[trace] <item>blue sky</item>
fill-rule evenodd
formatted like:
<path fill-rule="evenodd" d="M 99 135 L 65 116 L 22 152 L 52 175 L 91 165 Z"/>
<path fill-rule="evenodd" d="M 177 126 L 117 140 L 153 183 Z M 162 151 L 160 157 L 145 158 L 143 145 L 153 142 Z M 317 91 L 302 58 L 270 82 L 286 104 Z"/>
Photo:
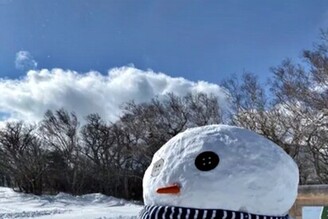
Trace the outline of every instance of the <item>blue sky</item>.
<path fill-rule="evenodd" d="M 311 48 L 314 42 L 319 39 L 320 28 L 328 28 L 328 0 L 274 0 L 270 1 L 256 0 L 209 0 L 205 1 L 183 0 L 50 0 L 0 0 L 0 125 L 10 120 L 40 121 L 47 109 L 55 110 L 61 108 L 76 112 L 80 119 L 91 113 L 99 113 L 103 118 L 113 121 L 120 115 L 122 104 L 128 101 L 145 102 L 156 96 L 160 96 L 172 92 L 178 95 L 199 92 L 218 95 L 220 106 L 227 107 L 226 92 L 219 84 L 232 74 L 240 74 L 247 71 L 257 74 L 263 83 L 270 74 L 269 68 L 280 64 L 287 57 L 299 60 L 302 49 Z"/>
<path fill-rule="evenodd" d="M 37 68 L 45 68 L 50 69 L 55 67 L 74 70 L 81 72 L 96 70 L 104 74 L 111 68 L 132 64 L 141 69 L 151 69 L 162 72 L 174 77 L 183 77 L 193 81 L 202 80 L 217 83 L 233 73 L 239 74 L 245 71 L 250 71 L 259 75 L 261 79 L 266 78 L 269 73 L 269 68 L 278 65 L 285 57 L 298 58 L 302 49 L 311 48 L 313 42 L 318 39 L 320 28 L 325 28 L 328 23 L 328 0 L 276 0 L 272 1 L 254 0 L 222 0 L 218 1 L 168 0 L 122 0 L 118 1 L 104 0 L 55 0 L 51 1 L 37 0 L 0 0 L 0 77 L 15 78 L 26 74 L 23 70 L 15 67 L 15 54 L 20 51 L 28 51 L 38 63 Z"/>

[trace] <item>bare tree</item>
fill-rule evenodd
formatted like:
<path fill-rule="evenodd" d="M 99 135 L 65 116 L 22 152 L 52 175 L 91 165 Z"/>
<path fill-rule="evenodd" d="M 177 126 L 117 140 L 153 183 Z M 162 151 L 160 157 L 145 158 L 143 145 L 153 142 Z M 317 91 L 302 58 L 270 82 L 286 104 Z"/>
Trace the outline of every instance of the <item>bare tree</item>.
<path fill-rule="evenodd" d="M 33 133 L 36 127 L 23 125 L 23 122 L 11 122 L 6 124 L 6 127 L 0 131 L 0 166 L 6 177 L 10 176 L 14 186 L 18 186 L 19 190 L 24 192 L 38 194 L 42 194 L 43 175 L 46 169 L 46 163 L 44 157 L 44 151 L 41 142 Z"/>
<path fill-rule="evenodd" d="M 264 86 L 259 83 L 255 75 L 249 73 L 245 73 L 240 80 L 235 77 L 225 81 L 224 86 L 230 91 L 232 107 L 231 120 L 232 124 L 252 130 L 266 137 L 280 146 L 298 163 L 300 170 L 300 177 L 301 183 L 305 183 L 308 179 L 311 166 L 308 162 L 308 156 L 304 156 L 309 154 L 308 148 L 302 143 L 304 140 L 304 126 L 296 121 L 301 121 L 303 117 L 297 106 L 297 102 L 292 103 L 287 101 L 288 104 L 284 104 L 283 100 L 289 100 L 291 99 L 281 94 L 272 96 L 277 98 L 273 101 L 268 101 L 265 93 Z M 276 92 L 281 92 L 281 88 L 275 88 Z M 276 81 L 276 78 L 273 83 L 278 83 L 282 80 Z"/>
<path fill-rule="evenodd" d="M 122 126 L 126 132 L 131 134 L 131 138 L 133 147 L 139 146 L 142 153 L 148 160 L 150 162 L 153 154 L 166 142 L 180 132 L 188 128 L 193 127 L 210 124 L 217 124 L 221 122 L 221 111 L 217 99 L 214 95 L 210 96 L 200 93 L 198 94 L 188 94 L 184 97 L 180 97 L 173 94 L 168 94 L 164 97 L 158 98 L 160 97 L 155 98 L 149 103 L 138 104 L 131 102 L 124 106 L 124 114 L 121 119 Z"/>
<path fill-rule="evenodd" d="M 97 189 L 106 194 L 115 195 L 113 185 L 116 183 L 113 175 L 115 171 L 113 163 L 114 152 L 113 150 L 115 139 L 110 126 L 103 121 L 98 114 L 92 114 L 86 117 L 87 123 L 83 126 L 81 132 L 83 143 L 83 154 L 91 161 L 93 174 L 92 173 L 93 181 L 96 185 Z"/>
<path fill-rule="evenodd" d="M 236 77 L 225 81 L 224 85 L 230 92 L 233 111 L 231 116 L 233 124 L 253 130 L 268 138 L 279 145 L 288 153 L 293 157 L 298 164 L 300 169 L 300 179 L 301 183 L 311 183 L 318 180 L 323 183 L 328 183 L 328 144 L 328 73 L 327 32 L 324 32 L 321 44 L 315 46 L 313 51 L 308 50 L 304 51 L 303 56 L 306 63 L 296 64 L 288 59 L 282 62 L 280 66 L 272 68 L 273 76 L 269 83 L 271 100 L 267 102 L 264 93 L 264 87 L 259 84 L 255 76 L 250 74 L 244 74 L 241 81 Z"/>
<path fill-rule="evenodd" d="M 56 154 L 57 159 L 52 160 L 52 162 L 58 161 L 58 156 L 62 156 L 63 161 L 61 165 L 65 164 L 65 168 L 61 170 L 65 176 L 66 184 L 69 185 L 68 191 L 75 194 L 80 194 L 84 181 L 83 172 L 79 163 L 82 159 L 80 151 L 81 151 L 81 146 L 79 140 L 79 123 L 77 118 L 74 113 L 69 113 L 63 109 L 55 111 L 55 113 L 50 110 L 46 112 L 43 120 L 40 125 L 40 133 L 44 141 L 49 147 L 53 155 Z"/>

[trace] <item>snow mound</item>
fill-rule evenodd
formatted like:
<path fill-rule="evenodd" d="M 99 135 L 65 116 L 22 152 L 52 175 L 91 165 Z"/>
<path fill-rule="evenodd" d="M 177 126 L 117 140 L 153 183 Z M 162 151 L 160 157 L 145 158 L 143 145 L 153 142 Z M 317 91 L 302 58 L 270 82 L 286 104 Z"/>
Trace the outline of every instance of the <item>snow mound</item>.
<path fill-rule="evenodd" d="M 0 187 L 0 218 L 38 218 L 46 219 L 50 218 L 54 219 L 58 218 L 63 219 L 108 219 L 127 219 L 136 218 L 142 207 L 142 206 L 125 200 L 103 195 L 99 193 L 90 194 L 79 196 L 74 196 L 64 193 L 60 193 L 54 196 L 50 195 L 37 196 L 35 195 L 18 193 L 9 188 Z"/>

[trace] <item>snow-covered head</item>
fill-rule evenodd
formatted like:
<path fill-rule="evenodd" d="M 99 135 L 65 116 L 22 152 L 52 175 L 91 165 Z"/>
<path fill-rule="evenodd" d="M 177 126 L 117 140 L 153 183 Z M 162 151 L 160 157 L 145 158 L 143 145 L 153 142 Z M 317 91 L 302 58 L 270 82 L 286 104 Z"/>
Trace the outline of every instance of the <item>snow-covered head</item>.
<path fill-rule="evenodd" d="M 274 143 L 255 133 L 241 128 L 224 125 L 211 125 L 186 130 L 171 139 L 155 153 L 151 164 L 146 171 L 143 180 L 144 201 L 146 205 L 177 206 L 204 209 L 222 209 L 266 215 L 285 215 L 293 204 L 297 196 L 298 180 L 298 168 L 293 159 Z"/>

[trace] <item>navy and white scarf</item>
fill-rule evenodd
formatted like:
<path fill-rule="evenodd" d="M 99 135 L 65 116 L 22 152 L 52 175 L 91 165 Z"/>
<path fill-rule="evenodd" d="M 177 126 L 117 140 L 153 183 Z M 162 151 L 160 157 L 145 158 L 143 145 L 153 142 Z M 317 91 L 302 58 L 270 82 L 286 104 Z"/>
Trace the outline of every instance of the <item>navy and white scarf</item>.
<path fill-rule="evenodd" d="M 139 219 L 288 219 L 289 217 L 288 215 L 284 216 L 269 216 L 253 214 L 248 213 L 244 212 L 225 210 L 217 209 L 200 209 L 180 207 L 168 206 L 145 206 L 142 210 L 139 215 Z"/>

